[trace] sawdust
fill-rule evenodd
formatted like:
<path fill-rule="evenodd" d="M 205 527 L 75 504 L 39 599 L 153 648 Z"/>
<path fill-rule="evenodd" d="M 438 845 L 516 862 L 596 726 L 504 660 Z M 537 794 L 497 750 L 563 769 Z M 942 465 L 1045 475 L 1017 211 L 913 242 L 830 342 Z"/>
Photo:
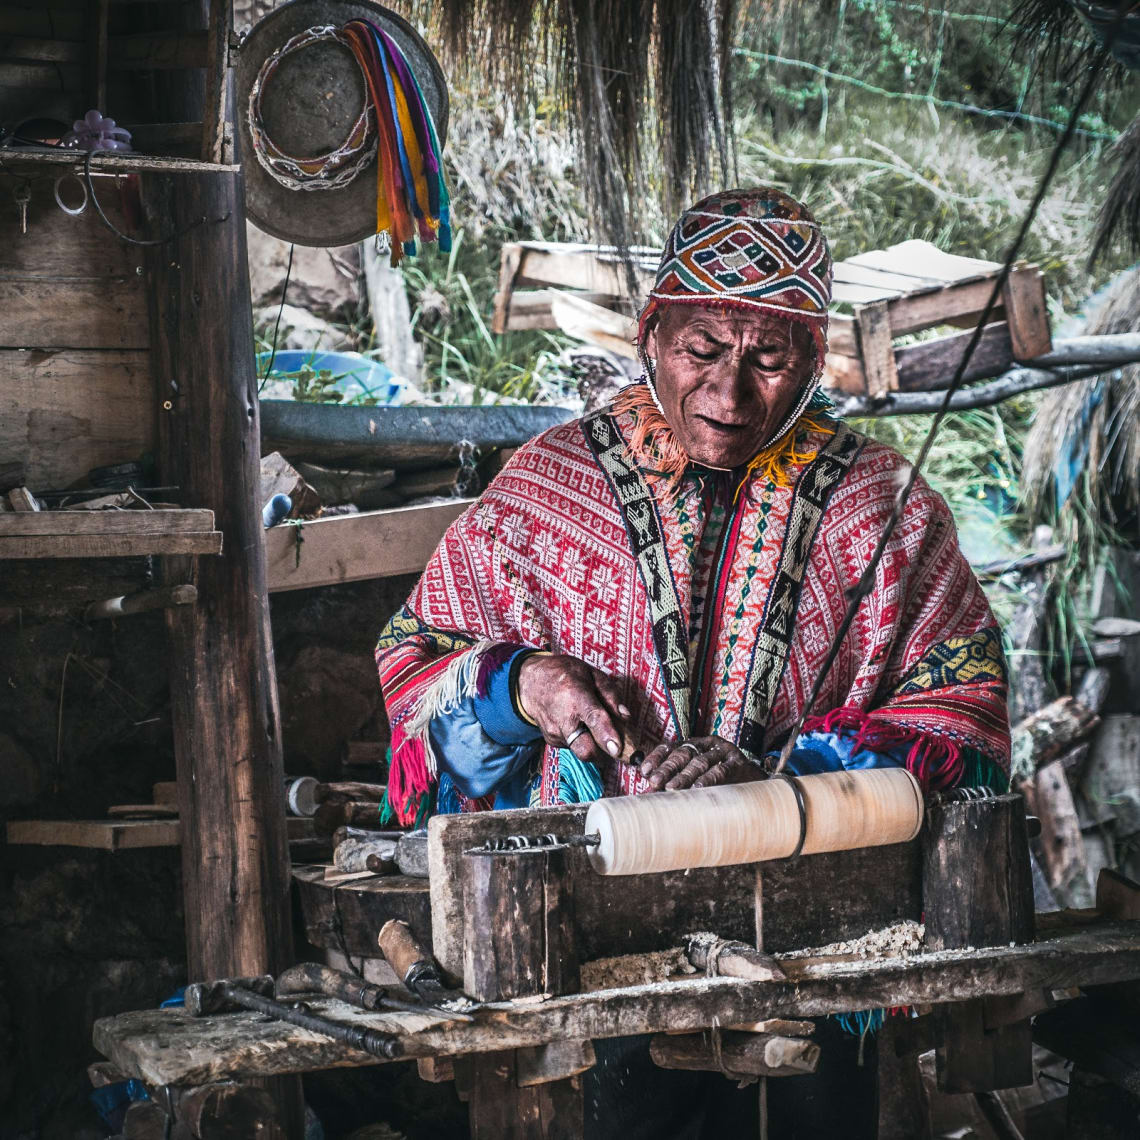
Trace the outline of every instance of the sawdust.
<path fill-rule="evenodd" d="M 581 970 L 581 992 L 593 992 L 599 990 L 651 984 L 667 981 L 670 976 L 677 974 L 693 974 L 697 972 L 688 961 L 682 949 L 678 947 L 667 950 L 600 959 L 582 964 Z"/>
<path fill-rule="evenodd" d="M 836 942 L 820 947 L 802 949 L 777 955 L 779 960 L 812 957 L 841 956 L 867 958 L 905 958 L 921 951 L 924 935 L 924 925 L 912 920 L 904 920 L 878 930 L 871 931 L 858 938 Z"/>

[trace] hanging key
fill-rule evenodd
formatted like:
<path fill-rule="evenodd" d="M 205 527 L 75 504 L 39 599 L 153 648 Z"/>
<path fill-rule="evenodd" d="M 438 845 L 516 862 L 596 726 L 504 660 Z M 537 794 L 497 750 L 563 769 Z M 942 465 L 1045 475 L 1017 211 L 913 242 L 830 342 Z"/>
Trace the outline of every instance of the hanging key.
<path fill-rule="evenodd" d="M 27 235 L 27 221 L 28 209 L 31 199 L 30 182 L 24 180 L 13 190 L 13 196 L 20 215 L 21 235 Z"/>

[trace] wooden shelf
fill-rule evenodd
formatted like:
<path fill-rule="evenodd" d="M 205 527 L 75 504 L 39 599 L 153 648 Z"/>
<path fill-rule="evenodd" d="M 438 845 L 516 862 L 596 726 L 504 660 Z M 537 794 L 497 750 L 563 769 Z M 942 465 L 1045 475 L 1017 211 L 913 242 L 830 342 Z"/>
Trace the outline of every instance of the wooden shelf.
<path fill-rule="evenodd" d="M 182 157 L 116 152 L 98 152 L 92 155 L 91 166 L 92 174 L 117 174 L 147 172 L 231 173 L 240 171 L 240 165 L 210 162 Z M 83 170 L 87 152 L 58 148 L 33 149 L 35 148 L 0 148 L 0 166 L 11 169 L 45 166 L 70 166 Z"/>
<path fill-rule="evenodd" d="M 324 518 L 304 523 L 279 525 L 265 532 L 269 592 L 276 592 L 421 572 L 447 528 L 474 500 L 455 499 L 437 503 Z"/>
<path fill-rule="evenodd" d="M 222 551 L 222 533 L 214 529 L 214 514 L 210 510 L 162 509 L 121 511 L 48 511 L 0 514 L 0 559 L 119 558 L 143 555 L 217 555 Z"/>
<path fill-rule="evenodd" d="M 11 845 L 68 846 L 111 851 L 138 848 L 169 847 L 178 846 L 180 842 L 180 824 L 178 819 L 156 819 L 152 820 L 66 820 L 50 821 L 40 820 L 12 821 L 7 824 L 7 841 Z"/>
<path fill-rule="evenodd" d="M 111 851 L 180 846 L 180 820 L 167 818 L 146 820 L 34 820 L 10 821 L 7 825 L 7 841 L 9 845 L 64 846 Z M 312 819 L 288 818 L 287 823 L 289 841 L 311 839 L 313 835 Z"/>

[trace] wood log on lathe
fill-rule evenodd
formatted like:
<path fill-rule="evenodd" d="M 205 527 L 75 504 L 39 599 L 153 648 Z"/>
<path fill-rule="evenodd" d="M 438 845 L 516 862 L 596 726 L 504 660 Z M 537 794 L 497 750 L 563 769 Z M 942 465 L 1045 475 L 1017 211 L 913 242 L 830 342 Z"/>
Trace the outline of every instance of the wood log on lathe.
<path fill-rule="evenodd" d="M 600 842 L 588 850 L 592 866 L 602 875 L 624 875 L 759 862 L 792 856 L 803 839 L 801 853 L 810 854 L 900 843 L 914 839 L 922 825 L 923 801 L 918 781 L 903 767 L 848 772 L 825 773 L 793 778 L 779 779 L 595 801 L 586 813 L 585 834 L 598 834 Z M 802 797 L 803 816 L 796 796 Z"/>

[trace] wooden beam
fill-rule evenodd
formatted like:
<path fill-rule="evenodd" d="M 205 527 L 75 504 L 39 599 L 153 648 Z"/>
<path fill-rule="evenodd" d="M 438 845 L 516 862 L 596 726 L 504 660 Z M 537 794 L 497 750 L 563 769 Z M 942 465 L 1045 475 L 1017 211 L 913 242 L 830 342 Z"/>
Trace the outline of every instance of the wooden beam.
<path fill-rule="evenodd" d="M 450 524 L 470 506 L 472 500 L 458 499 L 448 502 L 326 518 L 302 523 L 280 525 L 263 532 L 270 593 L 421 572 Z"/>
<path fill-rule="evenodd" d="M 126 71 L 205 68 L 207 64 L 208 39 L 206 31 L 166 31 L 137 33 L 110 37 L 108 44 L 108 60 L 111 67 Z M 215 157 L 207 161 L 219 161 Z"/>
<path fill-rule="evenodd" d="M 400 1033 L 407 1057 L 463 1054 L 539 1045 L 555 1040 L 584 1040 L 670 1030 L 691 1031 L 776 1017 L 804 1018 L 862 1009 L 949 1002 L 1140 978 L 1140 927 L 1134 923 L 1092 923 L 1025 946 L 918 953 L 904 959 L 783 959 L 788 983 L 766 983 L 702 977 L 533 1001 L 520 1001 L 488 1007 L 476 1023 L 457 1023 L 418 1014 L 370 1014 L 330 999 L 313 999 L 314 1010 L 342 1021 Z M 154 1084 L 203 1084 L 230 1076 L 254 1076 L 376 1064 L 374 1056 L 349 1050 L 328 1039 L 245 1012 L 198 1019 L 178 1010 L 144 1010 L 98 1020 L 94 1028 L 95 1047 L 124 1072 Z"/>
<path fill-rule="evenodd" d="M 210 533 L 214 531 L 214 511 L 198 509 L 167 509 L 125 511 L 56 510 L 0 518 L 0 538 L 22 536 L 120 536 L 160 536 Z"/>
<path fill-rule="evenodd" d="M 166 534 L 92 534 L 25 536 L 5 536 L 0 532 L 0 560 L 22 559 L 120 558 L 149 555 L 171 556 L 178 555 L 216 555 L 222 553 L 223 537 L 220 531 L 206 532 L 178 532 Z M 6 514 L 0 517 L 0 524 L 20 515 Z"/>
<path fill-rule="evenodd" d="M 1052 348 L 1051 332 L 1045 294 L 1043 273 L 1035 266 L 1018 266 L 1008 275 L 1003 291 L 1003 301 L 1009 325 L 1014 357 L 1018 360 L 1030 360 L 1049 353 Z"/>
<path fill-rule="evenodd" d="M 147 273 L 155 399 L 174 403 L 173 413 L 161 419 L 158 453 L 161 478 L 178 487 L 186 505 L 211 510 L 228 539 L 226 558 L 199 560 L 194 579 L 199 603 L 165 610 L 180 819 L 194 842 L 182 845 L 182 872 L 190 980 L 276 973 L 293 962 L 280 717 L 270 632 L 259 486 L 260 435 L 242 188 L 236 175 L 219 174 L 198 178 L 163 176 L 144 185 L 144 206 L 156 229 L 181 234 L 175 241 L 147 251 Z M 184 567 L 166 566 L 175 581 L 184 581 Z"/>
<path fill-rule="evenodd" d="M 3 347 L 33 349 L 95 348 L 100 349 L 145 349 L 147 345 L 145 298 L 137 279 L 78 278 L 54 279 L 0 274 L 0 309 L 4 314 L 2 335 Z M 45 313 L 56 310 L 68 313 L 67 320 L 45 320 Z"/>
<path fill-rule="evenodd" d="M 140 848 L 179 846 L 180 840 L 180 825 L 178 819 L 156 819 L 152 820 L 42 820 L 10 821 L 7 825 L 7 843 L 14 845 L 67 846 L 113 851 Z"/>

